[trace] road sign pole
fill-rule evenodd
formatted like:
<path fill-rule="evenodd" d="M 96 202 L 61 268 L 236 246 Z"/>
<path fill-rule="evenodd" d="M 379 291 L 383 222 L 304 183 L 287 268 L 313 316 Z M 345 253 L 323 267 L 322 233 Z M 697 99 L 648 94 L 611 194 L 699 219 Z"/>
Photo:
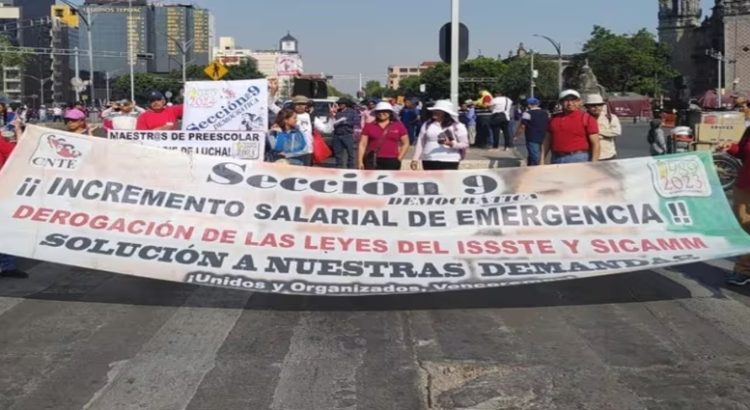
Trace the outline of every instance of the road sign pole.
<path fill-rule="evenodd" d="M 79 54 L 79 50 L 77 46 L 75 49 L 75 57 L 74 61 L 75 71 L 75 77 L 80 79 L 80 67 Z M 75 87 L 75 90 L 76 102 L 80 101 L 80 91 L 78 87 Z"/>
<path fill-rule="evenodd" d="M 135 105 L 135 79 L 134 81 L 135 52 L 134 48 L 135 42 L 134 38 L 135 34 L 135 29 L 133 26 L 133 9 L 132 0 L 128 0 L 128 5 L 129 9 L 128 10 L 129 15 L 128 18 L 128 34 L 129 56 L 129 64 L 130 86 L 130 90 L 131 102 Z"/>
<path fill-rule="evenodd" d="M 459 10 L 460 0 L 451 0 L 452 6 L 451 44 L 451 100 L 455 107 L 459 107 L 458 100 L 459 102 L 459 29 L 460 19 Z"/>

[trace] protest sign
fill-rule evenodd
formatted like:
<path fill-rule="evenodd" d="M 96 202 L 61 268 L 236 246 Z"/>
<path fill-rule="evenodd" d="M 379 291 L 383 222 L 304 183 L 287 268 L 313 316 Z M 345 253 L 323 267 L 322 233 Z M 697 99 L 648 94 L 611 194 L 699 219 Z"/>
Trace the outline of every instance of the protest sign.
<path fill-rule="evenodd" d="M 225 131 L 203 132 L 177 131 L 129 131 L 109 130 L 108 135 L 110 140 L 128 141 L 139 144 L 177 151 L 188 154 L 192 154 L 229 157 L 247 160 L 263 160 L 265 147 L 265 133 L 245 131 Z"/>
<path fill-rule="evenodd" d="M 268 83 L 266 79 L 260 80 L 216 81 L 207 81 L 187 82 L 185 88 L 185 99 L 183 124 L 182 129 L 188 131 L 214 131 L 218 130 L 233 131 L 253 131 L 266 132 L 268 128 Z"/>
<path fill-rule="evenodd" d="M 345 295 L 403 294 L 486 288 L 598 276 L 734 256 L 750 251 L 750 238 L 739 228 L 722 191 L 708 152 L 618 161 L 495 170 L 431 172 L 355 171 L 287 166 L 227 158 L 187 155 L 29 126 L 15 153 L 0 173 L 0 251 L 8 254 L 155 279 L 286 294 Z"/>

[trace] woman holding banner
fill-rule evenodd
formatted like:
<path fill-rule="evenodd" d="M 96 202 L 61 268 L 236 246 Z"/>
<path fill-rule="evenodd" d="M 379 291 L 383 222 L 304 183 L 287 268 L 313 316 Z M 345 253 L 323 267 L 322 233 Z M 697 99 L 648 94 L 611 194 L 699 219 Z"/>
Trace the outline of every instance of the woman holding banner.
<path fill-rule="evenodd" d="M 428 108 L 432 118 L 423 125 L 417 140 L 415 151 L 411 165 L 411 170 L 417 170 L 419 161 L 422 161 L 423 170 L 454 170 L 458 169 L 460 161 L 465 157 L 465 151 L 469 146 L 468 131 L 465 125 L 459 122 L 457 111 L 450 100 L 438 100 L 433 107 Z"/>
<path fill-rule="evenodd" d="M 297 116 L 296 112 L 290 109 L 283 109 L 277 116 L 276 121 L 269 134 L 269 142 L 274 155 L 273 159 L 278 162 L 285 162 L 294 165 L 305 165 L 304 157 L 308 154 L 306 139 L 304 135 L 297 126 Z"/>
<path fill-rule="evenodd" d="M 739 173 L 737 181 L 733 189 L 733 206 L 735 214 L 740 224 L 745 231 L 750 233 L 750 128 L 747 128 L 744 133 L 739 143 L 726 143 L 719 146 L 718 150 L 729 154 L 743 161 L 742 167 Z M 726 278 L 726 282 L 731 285 L 740 286 L 744 286 L 750 284 L 750 253 L 737 258 L 737 259 L 732 273 Z"/>

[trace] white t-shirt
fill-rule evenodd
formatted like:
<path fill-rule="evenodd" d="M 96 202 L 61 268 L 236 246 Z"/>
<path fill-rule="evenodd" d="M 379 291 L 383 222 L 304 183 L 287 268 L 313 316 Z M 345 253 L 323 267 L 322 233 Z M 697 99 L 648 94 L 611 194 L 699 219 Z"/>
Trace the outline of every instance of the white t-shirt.
<path fill-rule="evenodd" d="M 490 104 L 492 108 L 492 114 L 499 113 L 506 113 L 507 118 L 510 119 L 512 118 L 511 114 L 513 102 L 510 98 L 503 96 L 499 97 L 494 97 Z"/>
<path fill-rule="evenodd" d="M 414 160 L 436 161 L 447 162 L 457 162 L 461 161 L 461 149 L 466 149 L 468 146 L 468 131 L 465 125 L 459 122 L 444 129 L 437 121 L 423 124 L 417 143 L 417 147 Z M 459 146 L 449 147 L 438 143 L 438 138 L 440 134 L 446 132 L 453 134 Z"/>

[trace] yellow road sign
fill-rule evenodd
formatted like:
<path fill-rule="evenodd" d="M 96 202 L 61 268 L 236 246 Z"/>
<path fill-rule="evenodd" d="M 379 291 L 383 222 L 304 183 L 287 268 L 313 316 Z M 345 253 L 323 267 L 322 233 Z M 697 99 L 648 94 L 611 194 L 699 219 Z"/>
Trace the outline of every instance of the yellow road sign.
<path fill-rule="evenodd" d="M 216 81 L 221 79 L 229 73 L 229 71 L 226 66 L 217 60 L 208 65 L 204 70 L 204 72 L 207 76 Z"/>

